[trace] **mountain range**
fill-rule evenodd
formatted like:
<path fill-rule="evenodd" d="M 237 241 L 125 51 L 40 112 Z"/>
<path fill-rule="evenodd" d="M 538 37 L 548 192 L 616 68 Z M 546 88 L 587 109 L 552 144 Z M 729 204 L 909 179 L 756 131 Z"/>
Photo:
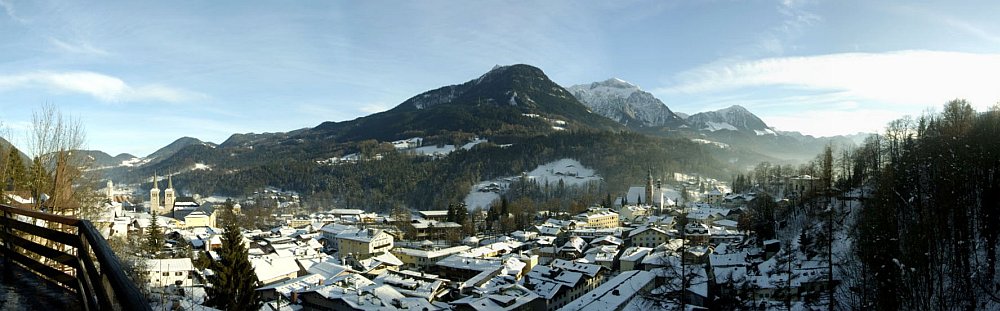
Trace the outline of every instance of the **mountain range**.
<path fill-rule="evenodd" d="M 672 110 L 665 104 L 650 93 L 637 86 L 616 77 L 603 81 L 571 86 L 567 89 L 592 111 L 622 124 L 633 130 L 646 134 L 673 137 L 685 137 L 704 144 L 721 148 L 734 148 L 766 156 L 782 162 L 802 162 L 810 160 L 826 145 L 849 145 L 858 144 L 867 134 L 860 133 L 856 135 L 827 137 L 819 138 L 795 132 L 785 132 L 777 131 L 747 109 L 738 105 L 718 110 L 701 112 L 690 115 Z"/>
<path fill-rule="evenodd" d="M 792 162 L 812 158 L 828 143 L 847 142 L 851 139 L 816 138 L 796 133 L 776 132 L 751 112 L 739 106 L 687 116 L 673 111 L 653 95 L 619 78 L 564 88 L 551 80 L 540 68 L 520 64 L 495 67 L 477 78 L 417 94 L 389 110 L 347 121 L 321 123 L 315 127 L 275 133 L 236 133 L 219 145 L 185 136 L 143 158 L 125 154 L 113 157 L 97 150 L 82 151 L 106 177 L 121 183 L 149 183 L 152 175 L 174 174 L 176 184 L 187 184 L 201 192 L 233 194 L 247 193 L 268 185 L 312 193 L 370 192 L 399 176 L 354 176 L 365 172 L 328 165 L 329 160 L 354 154 L 361 158 L 394 151 L 391 141 L 421 137 L 424 146 L 462 145 L 477 137 L 489 142 L 456 153 L 460 160 L 429 161 L 422 157 L 404 160 L 399 169 L 384 174 L 398 175 L 400 171 L 423 167 L 414 178 L 440 178 L 440 174 L 451 178 L 432 181 L 428 193 L 451 187 L 446 196 L 435 199 L 437 203 L 450 201 L 464 188 L 487 177 L 511 176 L 558 156 L 588 157 L 608 182 L 627 183 L 654 165 L 663 171 L 703 170 L 706 175 L 726 178 L 734 171 L 762 161 Z M 421 187 L 408 184 L 391 186 L 404 201 Z M 632 162 L 616 158 L 627 154 L 634 154 Z M 357 185 L 347 185 L 347 180 L 358 177 Z M 385 199 L 371 199 L 385 207 Z M 425 176 L 428 170 L 439 172 L 434 176 Z M 634 146 L 622 146 L 623 141 L 632 141 Z M 409 204 L 433 204 L 425 201 L 416 201 Z"/>

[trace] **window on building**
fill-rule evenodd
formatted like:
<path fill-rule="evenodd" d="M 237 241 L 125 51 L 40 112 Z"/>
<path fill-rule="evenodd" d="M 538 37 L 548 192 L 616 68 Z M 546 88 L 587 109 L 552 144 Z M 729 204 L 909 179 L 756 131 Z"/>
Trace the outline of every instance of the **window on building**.
<path fill-rule="evenodd" d="M 162 272 L 162 276 L 169 276 L 169 272 Z"/>

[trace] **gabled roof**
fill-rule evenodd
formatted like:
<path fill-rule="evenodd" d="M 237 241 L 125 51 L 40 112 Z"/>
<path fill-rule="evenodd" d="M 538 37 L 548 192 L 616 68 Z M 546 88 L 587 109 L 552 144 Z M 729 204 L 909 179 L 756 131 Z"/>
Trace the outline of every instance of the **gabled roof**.
<path fill-rule="evenodd" d="M 369 228 L 367 229 L 356 229 L 346 230 L 338 234 L 337 234 L 336 238 L 341 239 L 345 239 L 363 242 L 371 242 L 375 238 L 383 234 L 388 234 L 380 229 L 375 229 Z"/>
<path fill-rule="evenodd" d="M 300 269 L 294 257 L 285 257 L 265 256 L 267 257 L 251 259 L 251 264 L 258 279 L 262 282 L 293 273 L 295 273 Z"/>
<path fill-rule="evenodd" d="M 629 237 L 631 237 L 644 232 L 649 231 L 651 230 L 664 235 L 668 235 L 666 231 L 657 227 L 645 226 L 641 226 L 629 232 Z"/>
<path fill-rule="evenodd" d="M 588 293 L 569 303 L 559 310 L 618 310 L 635 296 L 654 280 L 655 276 L 653 273 L 646 271 L 626 271 L 609 280 Z"/>
<path fill-rule="evenodd" d="M 579 272 L 584 274 L 590 277 L 593 277 L 600 273 L 602 269 L 606 269 L 601 265 L 581 263 L 559 259 L 555 259 L 550 265 L 553 267 L 564 269 L 566 270 Z"/>

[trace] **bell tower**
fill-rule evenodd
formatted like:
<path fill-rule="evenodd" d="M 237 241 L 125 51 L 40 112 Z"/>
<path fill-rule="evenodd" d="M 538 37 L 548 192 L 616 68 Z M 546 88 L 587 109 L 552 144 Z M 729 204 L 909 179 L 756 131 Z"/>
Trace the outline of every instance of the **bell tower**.
<path fill-rule="evenodd" d="M 160 190 L 158 187 L 158 180 L 156 175 L 154 172 L 153 181 L 153 186 L 150 190 L 150 214 L 158 214 L 161 208 L 160 205 Z"/>
<path fill-rule="evenodd" d="M 173 211 L 175 200 L 175 191 L 172 184 L 172 175 L 168 177 L 168 187 L 164 191 L 164 204 L 163 208 L 166 210 Z"/>
<path fill-rule="evenodd" d="M 646 186 L 645 189 L 645 197 L 643 203 L 647 204 L 648 205 L 652 205 L 654 204 L 653 197 L 653 186 L 654 188 L 652 173 L 651 169 L 649 169 Z"/>

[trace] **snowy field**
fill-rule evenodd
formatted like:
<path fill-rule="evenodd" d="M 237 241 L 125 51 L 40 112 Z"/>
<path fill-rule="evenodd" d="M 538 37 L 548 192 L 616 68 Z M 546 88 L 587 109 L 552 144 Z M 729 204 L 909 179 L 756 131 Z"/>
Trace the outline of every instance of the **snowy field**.
<path fill-rule="evenodd" d="M 541 165 L 526 174 L 526 178 L 535 180 L 541 183 L 557 184 L 561 179 L 566 186 L 573 186 L 584 185 L 593 181 L 600 181 L 601 177 L 592 169 L 584 167 L 579 161 L 572 159 L 562 159 Z M 512 181 L 519 177 L 508 177 L 499 179 L 481 182 L 474 185 L 470 190 L 464 201 L 469 209 L 474 209 L 477 207 L 488 208 L 489 205 L 500 198 L 499 193 L 505 191 Z M 479 191 L 492 185 L 498 188 L 498 190 L 492 191 Z"/>
<path fill-rule="evenodd" d="M 233 198 L 222 196 L 213 196 L 215 195 L 211 196 L 204 197 L 201 199 L 205 202 L 209 202 L 211 203 L 218 204 L 224 203 L 228 200 Z"/>
<path fill-rule="evenodd" d="M 719 148 L 724 149 L 731 147 L 727 144 L 708 140 L 702 139 L 691 139 L 692 142 L 708 145 L 713 145 Z"/>
<path fill-rule="evenodd" d="M 456 150 L 456 145 L 444 145 L 440 147 L 436 146 L 426 146 L 420 147 L 413 149 L 413 152 L 418 155 L 431 156 L 441 156 L 449 154 Z M 461 146 L 462 149 L 468 150 L 476 145 L 488 141 L 484 139 L 477 139 L 472 141 Z"/>

